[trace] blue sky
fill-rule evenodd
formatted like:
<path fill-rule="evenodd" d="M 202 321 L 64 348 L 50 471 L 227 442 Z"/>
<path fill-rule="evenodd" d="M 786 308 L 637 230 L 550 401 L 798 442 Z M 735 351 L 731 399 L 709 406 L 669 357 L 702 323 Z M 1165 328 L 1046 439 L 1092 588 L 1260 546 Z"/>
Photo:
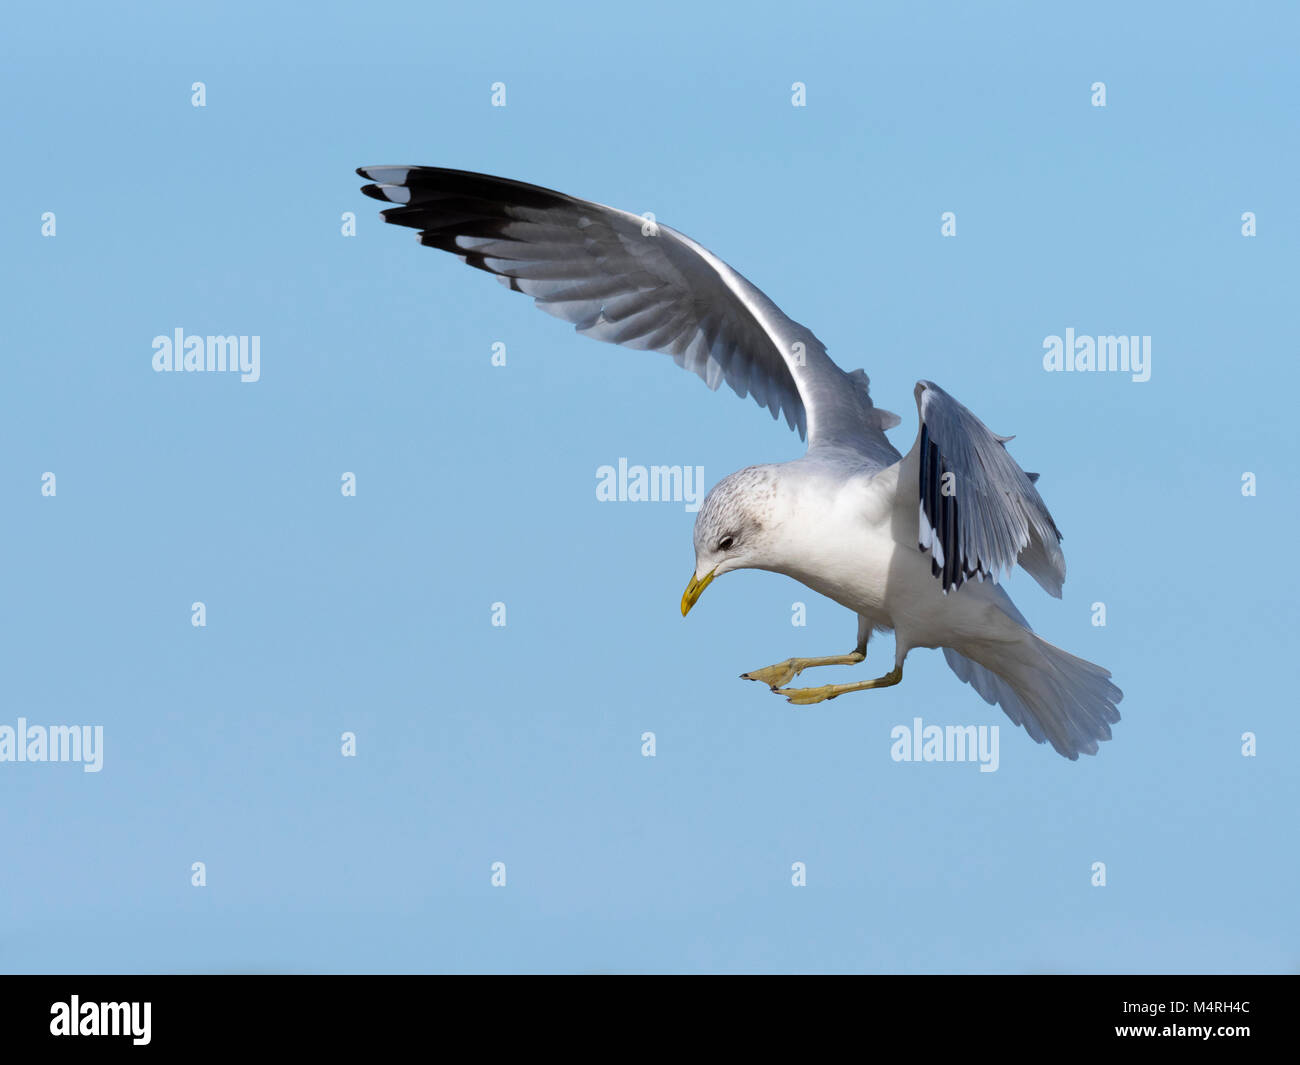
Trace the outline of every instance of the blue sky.
<path fill-rule="evenodd" d="M 0 971 L 1295 972 L 1300 965 L 1297 753 L 1294 425 L 1276 401 L 1295 392 L 1297 15 L 1282 4 L 1139 10 L 1130 5 L 658 5 L 652 10 L 580 5 L 389 5 L 375 10 L 244 5 L 23 6 L 9 13 L 0 49 L 7 165 L 0 177 L 5 388 L 0 393 L 1 721 L 103 726 L 103 771 L 63 764 L 0 763 Z M 716 583 L 685 622 L 677 605 L 693 566 L 690 514 L 678 503 L 598 502 L 595 471 L 607 463 L 702 465 L 709 485 L 742 466 L 797 457 L 800 441 L 751 403 L 708 390 L 664 356 L 591 343 L 480 274 L 380 223 L 354 166 L 416 162 L 503 174 L 658 217 L 710 247 L 816 333 L 845 368 L 866 367 L 877 402 L 903 416 L 891 438 L 905 451 L 915 435 L 914 381 L 935 380 L 1013 442 L 1064 532 L 1069 574 L 1060 602 L 1017 574 L 1008 589 L 1045 638 L 1109 667 L 1126 694 L 1113 741 L 1074 764 L 1035 744 L 951 675 L 938 652 L 914 651 L 900 686 L 797 709 L 736 675 L 793 655 L 848 651 L 853 615 L 778 575 L 740 572 Z M 928 724 L 1000 724 L 1000 769 L 891 761 L 890 729 L 919 716 Z M 261 337 L 261 378 L 152 372 L 153 338 L 176 330 Z M 1044 372 L 1043 339 L 1066 332 L 1151 336 L 1152 378 Z M 875 640 L 863 671 L 893 660 L 888 636 Z M 828 669 L 814 683 L 879 674 Z"/>

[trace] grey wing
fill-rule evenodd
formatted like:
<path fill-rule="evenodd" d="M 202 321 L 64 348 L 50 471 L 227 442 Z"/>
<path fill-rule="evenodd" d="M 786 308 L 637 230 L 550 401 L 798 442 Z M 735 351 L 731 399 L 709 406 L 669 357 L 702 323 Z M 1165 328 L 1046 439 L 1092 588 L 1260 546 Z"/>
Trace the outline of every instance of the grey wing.
<path fill-rule="evenodd" d="M 748 394 L 816 445 L 852 449 L 872 468 L 888 467 L 900 457 L 883 433 L 899 418 L 872 405 L 865 372 L 844 373 L 809 330 L 786 316 L 763 293 L 703 247 L 669 227 L 623 211 L 508 179 L 444 168 L 399 166 L 361 168 L 357 172 L 372 182 L 361 189 L 366 195 L 398 205 L 381 213 L 385 221 L 418 229 L 420 243 L 456 254 L 469 265 L 494 274 L 511 289 L 532 296 L 540 308 L 571 323 L 585 336 L 630 347 L 665 352 L 716 390 L 724 380 L 741 398 Z"/>
<path fill-rule="evenodd" d="M 1005 449 L 1006 438 L 992 433 L 973 413 L 932 382 L 920 381 L 915 391 L 920 419 L 918 439 L 908 461 L 916 462 L 919 491 L 919 548 L 930 554 L 933 574 L 940 578 L 945 592 L 954 590 L 971 577 L 996 580 L 1000 573 L 1010 571 L 1018 562 L 1048 592 L 1059 599 L 1065 575 L 1061 536 L 1034 484 L 1038 476 L 1024 472 Z"/>

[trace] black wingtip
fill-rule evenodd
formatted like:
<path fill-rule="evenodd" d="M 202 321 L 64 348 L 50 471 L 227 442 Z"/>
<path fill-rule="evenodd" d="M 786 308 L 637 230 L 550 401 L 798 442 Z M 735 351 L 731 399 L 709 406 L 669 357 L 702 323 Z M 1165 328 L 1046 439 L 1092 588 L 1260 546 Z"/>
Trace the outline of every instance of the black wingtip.
<path fill-rule="evenodd" d="M 391 202 L 378 185 L 374 184 L 368 184 L 361 187 L 360 191 L 368 197 L 385 202 Z"/>

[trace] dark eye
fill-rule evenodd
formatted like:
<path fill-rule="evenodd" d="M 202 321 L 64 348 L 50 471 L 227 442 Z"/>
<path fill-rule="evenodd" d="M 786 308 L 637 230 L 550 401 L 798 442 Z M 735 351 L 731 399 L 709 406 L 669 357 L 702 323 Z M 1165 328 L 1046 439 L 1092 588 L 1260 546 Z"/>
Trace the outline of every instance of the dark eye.
<path fill-rule="evenodd" d="M 734 537 L 728 535 L 721 539 L 718 544 L 718 550 L 725 551 L 730 549 L 734 543 Z"/>

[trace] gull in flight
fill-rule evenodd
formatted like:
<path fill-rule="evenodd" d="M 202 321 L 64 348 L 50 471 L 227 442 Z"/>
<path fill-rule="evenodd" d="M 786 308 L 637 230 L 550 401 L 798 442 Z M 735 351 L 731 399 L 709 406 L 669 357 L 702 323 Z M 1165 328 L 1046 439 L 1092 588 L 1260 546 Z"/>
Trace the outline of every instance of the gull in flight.
<path fill-rule="evenodd" d="M 416 229 L 421 244 L 452 253 L 593 338 L 637 349 L 664 352 L 716 390 L 724 381 L 741 397 L 749 395 L 808 440 L 805 456 L 791 462 L 753 466 L 727 476 L 709 491 L 693 527 L 696 567 L 680 604 L 684 617 L 713 580 L 746 567 L 783 573 L 858 614 L 857 643 L 850 653 L 789 660 L 744 674 L 801 705 L 900 683 L 905 658 L 912 648 L 941 648 L 953 672 L 1035 739 L 1071 759 L 1098 752 L 1098 741 L 1110 739 L 1122 694 L 1105 670 L 1037 637 L 996 579 L 1019 564 L 1050 594 L 1059 598 L 1065 573 L 1060 534 L 1034 483 L 1005 449 L 1006 442 L 940 386 L 922 379 L 915 387 L 920 429 L 911 451 L 902 456 L 885 435 L 901 419 L 873 404 L 865 371 L 843 372 L 813 333 L 784 314 L 766 295 L 700 244 L 660 222 L 518 181 L 434 166 L 360 167 L 366 195 L 395 205 L 382 212 L 384 221 Z M 895 666 L 879 679 L 803 688 L 787 686 L 809 667 L 861 663 L 873 631 L 895 632 Z"/>

